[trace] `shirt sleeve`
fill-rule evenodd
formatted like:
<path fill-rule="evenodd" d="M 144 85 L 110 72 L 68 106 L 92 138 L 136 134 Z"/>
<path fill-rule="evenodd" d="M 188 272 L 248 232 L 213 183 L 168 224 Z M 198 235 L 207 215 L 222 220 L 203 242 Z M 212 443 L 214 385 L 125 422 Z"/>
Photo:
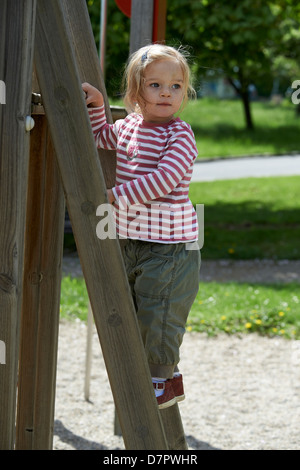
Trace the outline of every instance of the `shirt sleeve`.
<path fill-rule="evenodd" d="M 110 150 L 114 150 L 117 146 L 118 134 L 118 126 L 115 124 L 111 124 L 107 123 L 104 106 L 99 107 L 89 108 L 88 107 L 88 111 L 92 128 L 93 133 L 97 147 L 98 148 L 102 148 Z"/>
<path fill-rule="evenodd" d="M 198 152 L 196 146 L 194 135 L 190 127 L 177 132 L 170 138 L 166 147 L 165 152 L 158 164 L 157 169 L 127 183 L 122 184 L 113 188 L 114 195 L 117 201 L 122 196 L 127 198 L 127 203 L 130 205 L 140 203 L 140 204 L 160 198 L 172 192 L 174 188 L 178 186 L 184 175 L 188 172 L 197 156 Z"/>

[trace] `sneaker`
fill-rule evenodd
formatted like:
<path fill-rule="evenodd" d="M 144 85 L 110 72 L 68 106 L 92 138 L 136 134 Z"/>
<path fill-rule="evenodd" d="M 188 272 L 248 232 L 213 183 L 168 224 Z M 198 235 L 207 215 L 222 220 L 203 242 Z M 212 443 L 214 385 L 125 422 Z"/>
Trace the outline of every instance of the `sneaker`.
<path fill-rule="evenodd" d="M 154 389 L 159 390 L 164 390 L 164 393 L 158 397 L 157 398 L 158 407 L 159 409 L 163 409 L 169 407 L 173 405 L 177 402 L 173 389 L 172 384 L 172 380 L 168 380 L 164 382 L 154 383 L 153 384 Z"/>
<path fill-rule="evenodd" d="M 183 383 L 182 379 L 182 375 L 181 374 L 178 376 L 172 377 L 174 378 L 169 381 L 171 382 L 175 397 L 177 402 L 183 401 L 185 399 Z"/>

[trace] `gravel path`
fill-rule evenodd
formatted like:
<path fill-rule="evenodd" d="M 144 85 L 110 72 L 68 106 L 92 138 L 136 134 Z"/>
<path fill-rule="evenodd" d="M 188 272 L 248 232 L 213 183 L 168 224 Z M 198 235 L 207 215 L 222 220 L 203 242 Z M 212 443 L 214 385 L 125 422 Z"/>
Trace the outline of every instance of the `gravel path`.
<path fill-rule="evenodd" d="M 201 279 L 205 281 L 210 281 L 214 280 L 218 282 L 236 280 L 240 282 L 260 282 L 275 283 L 296 282 L 300 283 L 300 260 L 291 261 L 287 260 L 242 260 L 238 261 L 224 260 L 202 260 L 201 267 Z M 64 274 L 68 274 L 76 276 L 82 276 L 82 272 L 77 255 L 73 254 L 63 258 L 63 270 Z"/>
<path fill-rule="evenodd" d="M 240 338 L 224 336 L 208 338 L 201 334 L 187 333 L 182 346 L 180 367 L 184 376 L 186 400 L 179 405 L 183 424 L 190 450 L 300 450 L 300 341 L 290 341 L 279 338 L 270 339 L 251 334 Z M 58 450 L 91 449 L 104 450 L 125 449 L 122 438 L 114 435 L 114 406 L 96 330 L 94 332 L 93 343 L 92 375 L 90 383 L 90 401 L 85 401 L 84 394 L 86 335 L 86 325 L 82 323 L 60 322 L 55 421 L 53 449 Z M 237 263 L 220 262 L 203 264 L 202 279 L 229 280 L 235 278 L 243 281 L 253 269 L 251 279 L 283 282 L 292 280 L 300 283 L 300 263 L 281 262 L 277 263 L 266 261 L 250 263 L 243 262 Z M 81 273 L 77 258 L 68 258 L 64 263 L 64 272 Z"/>

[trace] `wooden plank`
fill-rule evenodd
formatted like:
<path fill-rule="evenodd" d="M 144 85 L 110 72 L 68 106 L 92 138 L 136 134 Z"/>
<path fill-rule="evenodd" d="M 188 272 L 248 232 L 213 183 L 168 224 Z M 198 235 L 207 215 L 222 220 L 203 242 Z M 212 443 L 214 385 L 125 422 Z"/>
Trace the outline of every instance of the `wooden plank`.
<path fill-rule="evenodd" d="M 146 45 L 152 43 L 153 25 L 153 0 L 132 0 L 131 14 L 130 31 L 130 55 L 141 47 Z"/>
<path fill-rule="evenodd" d="M 111 121 L 111 117 L 110 110 L 113 113 L 119 111 L 119 118 L 125 118 L 124 109 L 109 108 L 109 106 L 96 48 L 85 2 L 81 0 L 62 0 L 62 4 L 67 18 L 68 18 L 69 32 L 71 37 L 81 81 L 87 81 L 93 84 L 102 91 L 105 99 L 108 120 Z M 171 449 L 186 449 L 185 437 L 178 406 L 177 406 L 169 408 L 167 412 L 161 414 L 168 443 Z M 138 44 L 142 44 L 145 33 L 148 27 L 149 35 L 152 30 L 152 0 L 140 1 L 134 7 L 134 17 L 132 28 L 139 28 L 135 33 Z M 105 179 L 109 187 L 114 184 L 115 162 L 115 152 L 99 150 L 99 153 L 102 169 L 105 175 Z M 166 0 L 159 0 L 156 4 L 160 35 L 161 33 L 165 24 L 166 10 Z M 85 398 L 88 399 L 89 395 L 89 382 L 90 366 L 89 357 L 90 339 L 88 336 L 87 341 L 87 366 L 85 382 Z M 115 416 L 114 426 L 116 435 L 121 435 L 120 426 L 118 416 Z M 140 18 L 144 18 L 146 14 L 147 27 L 145 31 L 140 25 Z M 121 240 L 121 247 L 123 246 L 124 240 Z M 85 53 L 89 50 L 89 54 Z"/>
<path fill-rule="evenodd" d="M 81 0 L 74 0 L 71 2 L 68 0 L 62 0 L 62 4 L 69 29 L 69 33 L 73 47 L 77 66 L 81 82 L 87 81 L 92 84 L 101 91 L 104 97 L 107 118 L 108 122 L 112 122 L 117 119 L 125 118 L 127 114 L 125 109 L 116 107 L 110 107 L 107 95 L 103 76 L 100 65 L 90 20 L 87 7 L 85 2 Z M 115 183 L 116 161 L 116 152 L 103 149 L 98 149 L 98 153 L 107 189 L 113 187 Z M 91 347 L 90 324 L 90 315 L 88 321 L 87 347 L 86 356 L 86 371 L 84 391 L 85 399 L 89 399 L 89 387 L 91 363 L 89 358 Z M 124 248 L 125 240 L 119 241 L 122 250 Z"/>
<path fill-rule="evenodd" d="M 109 122 L 113 122 L 110 108 L 107 96 L 99 59 L 86 3 L 81 0 L 62 0 L 61 4 L 64 10 L 65 16 L 68 26 L 69 33 L 72 43 L 81 82 L 88 82 L 100 90 L 104 97 L 107 120 Z M 107 188 L 113 187 L 115 183 L 116 161 L 116 155 L 114 151 L 110 151 L 103 149 L 98 149 L 98 153 L 104 178 Z"/>
<path fill-rule="evenodd" d="M 93 319 L 93 314 L 92 312 L 90 303 L 89 302 L 88 308 L 87 331 L 87 336 L 86 355 L 85 370 L 84 393 L 85 400 L 88 401 L 90 400 L 90 382 L 91 376 L 92 354 L 92 341 L 94 324 Z"/>
<path fill-rule="evenodd" d="M 96 233 L 96 227 L 99 220 L 96 214 L 97 206 L 107 202 L 105 184 L 101 169 L 81 88 L 81 82 L 68 36 L 60 2 L 56 0 L 39 0 L 37 7 L 36 44 L 36 62 L 38 79 L 57 155 L 69 212 L 98 333 L 121 426 L 126 449 L 167 449 L 164 432 L 154 395 L 148 366 L 146 360 L 119 246 L 117 240 L 107 238 L 100 241 Z"/>
<path fill-rule="evenodd" d="M 0 20 L 1 41 L 0 76 L 6 85 L 6 105 L 0 105 L 0 262 L 0 338 L 6 344 L 6 365 L 0 365 L 0 449 L 14 449 L 15 431 L 16 392 L 19 339 L 24 243 L 24 236 L 26 201 L 26 191 L 29 155 L 29 133 L 25 131 L 26 116 L 30 114 L 31 96 L 31 84 L 34 34 L 35 30 L 35 0 L 20 0 L 16 1 L 2 0 Z"/>
<path fill-rule="evenodd" d="M 20 354 L 17 418 L 16 450 L 52 450 L 58 337 L 60 302 L 61 272 L 62 262 L 65 207 L 64 196 L 54 150 L 51 140 L 46 115 L 34 115 L 35 126 L 31 134 L 31 143 L 28 188 L 23 291 Z"/>
<path fill-rule="evenodd" d="M 169 450 L 188 450 L 187 444 L 183 427 L 178 404 L 165 409 L 160 410 L 160 412 L 164 427 L 167 441 L 168 442 Z"/>

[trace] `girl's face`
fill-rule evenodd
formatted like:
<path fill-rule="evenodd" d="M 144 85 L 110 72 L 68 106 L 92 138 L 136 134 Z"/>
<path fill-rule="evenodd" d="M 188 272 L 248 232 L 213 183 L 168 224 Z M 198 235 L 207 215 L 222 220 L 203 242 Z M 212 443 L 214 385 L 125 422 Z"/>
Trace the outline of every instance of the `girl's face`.
<path fill-rule="evenodd" d="M 148 122 L 159 123 L 165 123 L 171 120 L 180 107 L 184 97 L 184 78 L 182 69 L 179 63 L 174 59 L 156 60 L 147 66 L 144 73 L 141 96 L 138 101 L 144 120 Z"/>

